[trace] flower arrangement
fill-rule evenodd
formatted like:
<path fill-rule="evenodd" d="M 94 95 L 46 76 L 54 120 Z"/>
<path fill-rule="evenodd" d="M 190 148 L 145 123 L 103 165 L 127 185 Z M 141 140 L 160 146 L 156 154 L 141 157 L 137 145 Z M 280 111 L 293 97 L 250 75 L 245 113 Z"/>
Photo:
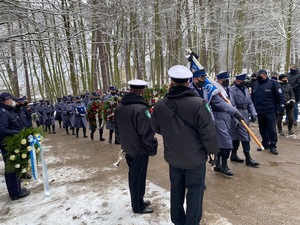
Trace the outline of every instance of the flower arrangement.
<path fill-rule="evenodd" d="M 6 137 L 4 140 L 5 149 L 7 152 L 7 164 L 6 168 L 7 172 L 11 172 L 15 173 L 20 177 L 31 169 L 31 162 L 30 164 L 31 156 L 30 152 L 34 149 L 38 158 L 40 151 L 37 143 L 32 141 L 35 140 L 41 143 L 43 139 L 42 132 L 42 128 L 24 128 L 20 133 L 12 136 Z"/>
<path fill-rule="evenodd" d="M 88 103 L 87 110 L 87 117 L 86 115 L 87 120 L 91 125 L 92 126 L 96 127 L 97 126 L 96 122 L 97 120 L 96 116 L 98 113 L 98 117 L 101 117 L 101 113 L 103 109 L 103 102 L 102 102 L 98 100 L 93 100 L 89 105 Z"/>
<path fill-rule="evenodd" d="M 107 121 L 114 122 L 114 112 L 116 107 L 119 103 L 121 98 L 117 97 L 113 97 L 108 100 L 104 102 L 103 111 L 103 117 L 105 121 Z"/>
<path fill-rule="evenodd" d="M 168 86 L 164 85 L 164 86 L 160 88 L 160 87 L 156 85 L 154 88 L 147 88 L 145 91 L 143 96 L 150 107 L 154 106 L 154 105 L 158 99 L 163 98 L 168 91 Z"/>

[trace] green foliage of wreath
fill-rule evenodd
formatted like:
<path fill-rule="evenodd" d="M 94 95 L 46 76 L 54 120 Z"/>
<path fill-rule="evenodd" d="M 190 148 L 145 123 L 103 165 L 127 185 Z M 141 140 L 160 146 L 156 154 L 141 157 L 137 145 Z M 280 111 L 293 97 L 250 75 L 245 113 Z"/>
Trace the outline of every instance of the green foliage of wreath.
<path fill-rule="evenodd" d="M 18 134 L 4 138 L 4 143 L 5 149 L 8 153 L 4 156 L 7 157 L 6 171 L 9 172 L 16 173 L 17 176 L 20 176 L 30 170 L 31 166 L 30 165 L 30 151 L 32 150 L 28 137 L 31 135 L 36 137 L 40 136 L 40 143 L 43 139 L 43 135 L 45 134 L 42 129 L 42 127 L 38 127 L 40 128 L 25 128 Z M 38 160 L 39 156 L 39 150 L 37 144 L 35 144 L 34 147 L 36 151 L 36 157 Z"/>
<path fill-rule="evenodd" d="M 154 88 L 149 88 L 145 89 L 143 96 L 146 101 L 149 105 L 151 108 L 156 102 L 158 99 L 163 98 L 168 91 L 168 86 L 164 85 L 165 86 L 160 87 L 157 85 L 155 85 Z"/>
<path fill-rule="evenodd" d="M 98 100 L 91 100 L 93 101 L 89 103 L 87 107 L 87 117 L 86 115 L 87 120 L 91 125 L 91 126 L 95 127 L 97 126 L 96 121 L 96 114 L 98 114 L 99 119 L 101 118 L 101 114 L 103 109 L 103 102 L 102 102 Z"/>
<path fill-rule="evenodd" d="M 103 117 L 105 121 L 109 121 L 114 122 L 114 113 L 115 109 L 121 100 L 121 97 L 111 97 L 109 100 L 105 101 L 104 100 L 103 113 Z"/>

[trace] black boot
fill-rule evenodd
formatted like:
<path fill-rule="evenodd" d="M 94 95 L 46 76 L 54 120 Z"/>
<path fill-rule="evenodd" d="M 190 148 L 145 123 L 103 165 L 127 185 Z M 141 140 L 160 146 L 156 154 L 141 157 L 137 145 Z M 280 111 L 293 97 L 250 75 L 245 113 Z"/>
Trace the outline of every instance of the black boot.
<path fill-rule="evenodd" d="M 60 120 L 58 121 L 59 125 L 60 130 L 62 128 L 61 123 L 63 121 Z"/>
<path fill-rule="evenodd" d="M 232 149 L 231 154 L 230 161 L 238 162 L 239 163 L 243 163 L 244 161 L 244 159 L 239 158 L 239 156 L 237 154 L 237 149 Z"/>
<path fill-rule="evenodd" d="M 252 159 L 250 155 L 250 152 L 244 152 L 246 159 L 246 165 L 249 166 L 256 166 L 260 165 L 260 163 Z"/>
<path fill-rule="evenodd" d="M 105 139 L 103 137 L 103 129 L 99 129 L 100 141 L 105 141 Z"/>
<path fill-rule="evenodd" d="M 53 132 L 51 133 L 56 134 L 55 129 L 55 125 L 52 125 L 52 130 Z"/>
<path fill-rule="evenodd" d="M 68 127 L 66 127 L 65 130 L 66 130 L 66 134 L 69 134 Z"/>
<path fill-rule="evenodd" d="M 75 135 L 75 128 L 73 127 L 69 128 L 72 130 L 72 135 Z"/>
<path fill-rule="evenodd" d="M 220 158 L 218 157 L 216 161 L 216 164 L 214 168 L 214 171 L 219 172 L 220 172 Z"/>
<path fill-rule="evenodd" d="M 86 127 L 83 127 L 83 136 L 84 138 L 88 138 L 88 136 L 86 134 Z"/>
<path fill-rule="evenodd" d="M 48 131 L 50 135 L 51 133 L 50 125 L 47 125 L 46 128 L 46 133 Z"/>
<path fill-rule="evenodd" d="M 79 128 L 76 128 L 76 138 L 79 138 Z"/>
<path fill-rule="evenodd" d="M 121 144 L 121 143 L 118 136 L 115 134 L 115 144 Z"/>
<path fill-rule="evenodd" d="M 92 128 L 90 135 L 90 139 L 93 140 L 94 140 L 94 134 L 95 130 L 93 129 Z"/>
<path fill-rule="evenodd" d="M 232 176 L 234 175 L 233 173 L 228 166 L 227 161 L 227 159 L 223 159 L 222 157 L 222 165 L 220 167 L 220 172 L 223 173 L 228 176 Z"/>
<path fill-rule="evenodd" d="M 112 141 L 112 137 L 114 130 L 109 130 L 109 139 L 108 141 L 111 145 Z"/>

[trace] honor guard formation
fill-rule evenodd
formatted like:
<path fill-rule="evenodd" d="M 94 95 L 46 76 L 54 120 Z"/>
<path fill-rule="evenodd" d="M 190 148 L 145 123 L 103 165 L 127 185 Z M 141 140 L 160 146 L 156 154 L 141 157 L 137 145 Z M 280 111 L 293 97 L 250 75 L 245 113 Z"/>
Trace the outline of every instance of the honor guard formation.
<path fill-rule="evenodd" d="M 277 135 L 294 135 L 293 127 L 297 125 L 300 90 L 300 75 L 297 65 L 291 65 L 289 74 L 280 74 L 262 69 L 251 75 L 241 73 L 233 76 L 227 71 L 221 72 L 212 77 L 200 65 L 195 54 L 191 52 L 189 58 L 190 68 L 182 65 L 172 66 L 168 71 L 171 86 L 158 89 L 147 88 L 147 81 L 138 79 L 130 80 L 128 84 L 128 89 L 119 91 L 116 86 L 110 86 L 107 91 L 102 94 L 98 92 L 86 93 L 79 96 L 59 96 L 54 104 L 49 99 L 29 102 L 23 97 L 16 97 L 7 92 L 0 93 L 0 148 L 6 167 L 8 157 L 3 140 L 7 137 L 18 134 L 23 128 L 36 127 L 42 127 L 45 133 L 56 135 L 57 128 L 64 129 L 63 135 L 74 135 L 74 138 L 84 138 L 103 143 L 120 145 L 122 151 L 120 157 L 124 155 L 129 169 L 128 177 L 131 205 L 133 213 L 152 213 L 151 201 L 144 199 L 149 156 L 156 156 L 158 145 L 155 135 L 161 135 L 163 140 L 164 158 L 169 165 L 170 189 L 170 209 L 171 221 L 177 225 L 199 224 L 202 217 L 203 196 L 205 188 L 206 162 L 214 166 L 214 171 L 229 176 L 233 176 L 235 172 L 230 169 L 228 161 L 244 164 L 250 167 L 258 167 L 261 163 L 252 158 L 251 154 L 250 141 L 254 140 L 258 146 L 257 151 L 268 150 L 272 155 L 277 155 L 280 151 L 277 147 Z M 14 173 L 5 171 L 5 180 L 10 198 L 14 200 L 25 197 L 30 194 L 29 190 L 21 187 L 21 179 L 31 179 L 31 174 L 25 173 L 20 177 Z M 260 140 L 255 137 L 249 126 L 258 121 Z M 287 125 L 288 133 L 284 134 L 283 125 Z M 104 127 L 107 131 L 108 136 L 104 137 Z M 241 145 L 244 157 L 238 150 Z M 95 134 L 99 137 L 97 141 Z"/>

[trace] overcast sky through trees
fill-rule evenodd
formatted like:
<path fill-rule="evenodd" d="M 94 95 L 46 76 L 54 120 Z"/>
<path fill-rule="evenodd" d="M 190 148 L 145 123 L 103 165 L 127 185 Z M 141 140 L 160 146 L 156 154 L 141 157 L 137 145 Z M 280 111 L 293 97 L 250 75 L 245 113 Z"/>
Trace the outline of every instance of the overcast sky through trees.
<path fill-rule="evenodd" d="M 251 73 L 261 68 L 271 71 L 286 72 L 290 63 L 299 63 L 300 0 L 228 0 L 220 1 L 198 0 L 167 0 L 163 1 L 123 0 L 90 0 L 86 1 L 56 0 L 0 0 L 0 78 L 3 88 L 18 96 L 23 95 L 31 97 L 49 98 L 53 100 L 58 96 L 70 94 L 77 95 L 88 91 L 105 91 L 109 85 L 115 84 L 119 88 L 126 87 L 127 80 L 135 78 L 145 79 L 152 86 L 168 83 L 167 72 L 168 68 L 176 64 L 186 64 L 186 48 L 190 48 L 200 56 L 199 61 L 211 75 L 228 69 L 234 75 L 244 72 Z"/>

